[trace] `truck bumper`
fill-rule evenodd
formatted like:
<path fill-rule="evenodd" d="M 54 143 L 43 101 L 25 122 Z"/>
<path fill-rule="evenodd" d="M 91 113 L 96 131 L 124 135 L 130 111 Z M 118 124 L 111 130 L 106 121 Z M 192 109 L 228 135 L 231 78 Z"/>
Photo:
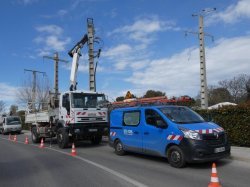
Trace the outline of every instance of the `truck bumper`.
<path fill-rule="evenodd" d="M 185 138 L 181 141 L 180 146 L 180 147 L 183 151 L 184 152 L 186 161 L 190 163 L 205 162 L 218 160 L 226 157 L 230 156 L 231 148 L 228 142 L 225 142 L 221 144 L 213 145 L 209 145 L 211 144 L 204 140 L 197 140 L 187 139 Z M 221 149 L 220 151 L 216 151 L 219 149 Z"/>
<path fill-rule="evenodd" d="M 99 124 L 70 124 L 70 126 L 68 128 L 70 134 L 79 138 L 88 138 L 92 136 L 97 136 L 106 135 L 104 134 L 108 133 L 108 127 L 107 123 L 103 123 Z"/>

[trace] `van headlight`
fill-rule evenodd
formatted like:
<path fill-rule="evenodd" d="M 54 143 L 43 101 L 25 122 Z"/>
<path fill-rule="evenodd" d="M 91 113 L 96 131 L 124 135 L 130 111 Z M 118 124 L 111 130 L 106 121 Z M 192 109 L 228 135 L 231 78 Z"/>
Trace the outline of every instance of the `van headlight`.
<path fill-rule="evenodd" d="M 202 140 L 202 139 L 201 135 L 197 132 L 190 130 L 182 128 L 178 128 L 183 132 L 185 138 L 193 139 L 194 140 Z"/>

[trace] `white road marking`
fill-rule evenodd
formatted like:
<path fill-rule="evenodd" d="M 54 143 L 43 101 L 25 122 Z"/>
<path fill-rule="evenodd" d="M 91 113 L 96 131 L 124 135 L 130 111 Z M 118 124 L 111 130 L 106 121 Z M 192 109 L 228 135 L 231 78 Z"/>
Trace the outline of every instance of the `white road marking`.
<path fill-rule="evenodd" d="M 66 155 L 71 156 L 73 158 L 75 158 L 82 161 L 94 166 L 103 170 L 107 172 L 124 180 L 129 183 L 133 184 L 134 186 L 143 187 L 148 187 L 148 186 L 125 175 L 107 167 L 92 161 L 81 157 L 79 156 L 75 156 L 73 157 L 70 155 L 70 153 L 55 149 L 51 147 L 45 147 L 42 149 L 47 149 Z M 33 146 L 40 148 L 39 147 L 39 145 L 31 144 L 27 144 Z M 24 144 L 26 143 L 19 141 L 14 142 L 12 143 L 19 143 Z M 5 138 L 0 137 L 0 138 L 8 141 L 12 141 Z"/>

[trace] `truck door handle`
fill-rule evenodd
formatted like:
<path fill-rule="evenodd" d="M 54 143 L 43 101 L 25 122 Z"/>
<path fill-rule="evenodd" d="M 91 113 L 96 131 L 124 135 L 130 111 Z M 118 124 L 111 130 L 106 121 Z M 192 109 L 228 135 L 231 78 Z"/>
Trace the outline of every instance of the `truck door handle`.
<path fill-rule="evenodd" d="M 134 134 L 139 134 L 139 132 L 138 131 L 134 131 Z"/>
<path fill-rule="evenodd" d="M 144 135 L 149 135 L 149 132 L 144 132 Z"/>

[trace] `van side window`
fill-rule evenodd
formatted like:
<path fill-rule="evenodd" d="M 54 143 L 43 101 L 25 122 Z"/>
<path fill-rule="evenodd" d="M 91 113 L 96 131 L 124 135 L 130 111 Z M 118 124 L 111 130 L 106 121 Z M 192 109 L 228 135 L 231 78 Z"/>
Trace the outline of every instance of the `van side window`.
<path fill-rule="evenodd" d="M 134 111 L 130 112 L 124 112 L 123 119 L 123 124 L 126 126 L 138 126 L 140 122 L 140 111 Z"/>
<path fill-rule="evenodd" d="M 150 125 L 158 127 L 159 125 L 159 123 L 161 123 L 161 127 L 165 124 L 167 126 L 165 122 L 161 116 L 159 115 L 157 111 L 150 109 L 146 109 L 145 112 L 145 119 L 147 124 Z"/>

